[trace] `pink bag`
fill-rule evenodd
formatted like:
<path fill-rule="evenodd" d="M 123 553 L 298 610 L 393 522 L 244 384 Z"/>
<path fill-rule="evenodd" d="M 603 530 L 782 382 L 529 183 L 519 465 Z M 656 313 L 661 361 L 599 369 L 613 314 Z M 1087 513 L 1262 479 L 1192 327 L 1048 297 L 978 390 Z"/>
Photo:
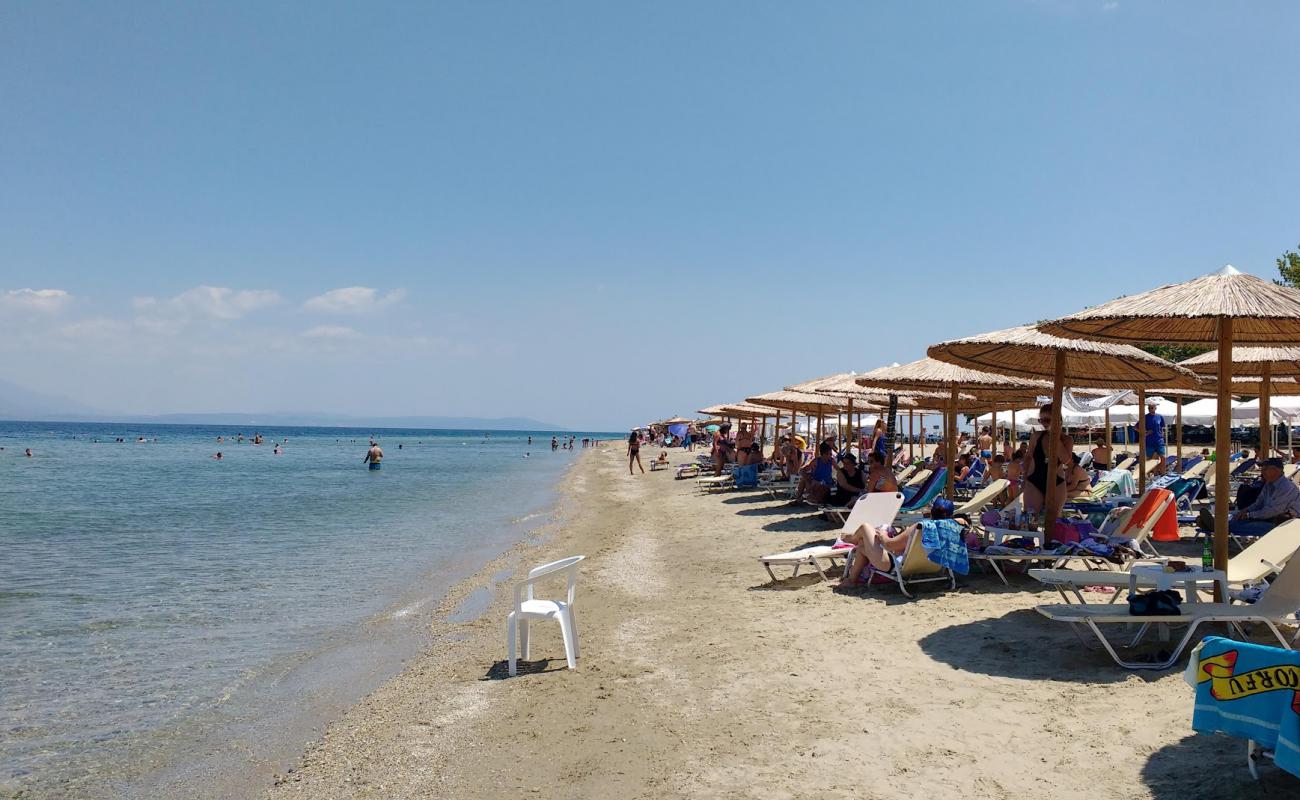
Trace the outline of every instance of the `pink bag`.
<path fill-rule="evenodd" d="M 1076 527 L 1070 523 L 1062 520 L 1057 520 L 1054 527 L 1053 540 L 1061 544 L 1071 544 L 1078 543 L 1081 539 L 1080 533 Z"/>

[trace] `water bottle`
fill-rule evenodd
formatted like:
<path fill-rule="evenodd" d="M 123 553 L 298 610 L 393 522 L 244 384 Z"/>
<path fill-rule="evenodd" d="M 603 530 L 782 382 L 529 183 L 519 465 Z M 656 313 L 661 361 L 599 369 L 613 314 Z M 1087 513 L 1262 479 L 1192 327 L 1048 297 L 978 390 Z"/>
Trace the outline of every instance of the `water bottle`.
<path fill-rule="evenodd" d="M 1202 565 L 1203 571 L 1212 571 L 1214 562 L 1213 550 L 1210 536 L 1206 535 L 1204 539 L 1202 553 Z"/>

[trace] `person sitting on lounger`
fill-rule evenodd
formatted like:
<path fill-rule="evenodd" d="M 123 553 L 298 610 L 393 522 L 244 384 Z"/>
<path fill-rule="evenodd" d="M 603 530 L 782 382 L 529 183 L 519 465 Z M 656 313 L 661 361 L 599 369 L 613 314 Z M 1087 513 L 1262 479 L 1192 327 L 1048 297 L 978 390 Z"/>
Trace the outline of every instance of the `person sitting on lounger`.
<path fill-rule="evenodd" d="M 1300 488 L 1294 481 L 1283 478 L 1284 463 L 1281 458 L 1268 458 L 1259 463 L 1263 485 L 1258 497 L 1251 505 L 1235 514 L 1229 524 L 1229 532 L 1234 535 L 1261 536 L 1283 521 L 1300 517 Z"/>
<path fill-rule="evenodd" d="M 656 463 L 663 466 L 669 466 L 669 460 L 668 455 L 666 451 L 661 451 L 656 460 Z"/>
<path fill-rule="evenodd" d="M 826 501 L 827 505 L 839 508 L 851 508 L 861 494 L 866 491 L 867 483 L 866 475 L 858 466 L 856 457 L 850 453 L 845 453 L 840 458 L 834 473 L 835 485 Z M 873 450 L 872 456 L 876 455 Z"/>
<path fill-rule="evenodd" d="M 886 465 L 878 453 L 873 452 L 868 454 L 868 467 L 867 484 L 869 492 L 895 492 L 899 491 L 896 475 L 893 470 Z"/>
<path fill-rule="evenodd" d="M 1110 470 L 1113 456 L 1113 451 L 1111 445 L 1107 442 L 1105 438 L 1099 437 L 1095 442 L 1091 451 L 1094 468 L 1098 471 L 1106 471 Z"/>
<path fill-rule="evenodd" d="M 800 469 L 800 480 L 792 503 L 802 502 L 805 498 L 812 503 L 819 504 L 825 502 L 835 484 L 834 465 L 831 446 L 824 442 L 819 445 L 816 458 Z"/>
<path fill-rule="evenodd" d="M 1081 465 L 1081 456 L 1076 452 L 1066 474 L 1065 487 L 1067 500 L 1090 498 L 1092 489 L 1090 475 Z"/>
<path fill-rule="evenodd" d="M 852 585 L 858 581 L 868 565 L 882 572 L 892 571 L 896 559 L 903 556 L 912 538 L 920 532 L 922 524 L 916 523 L 898 533 L 891 533 L 889 528 L 875 528 L 868 524 L 862 525 L 850 535 L 844 537 L 843 541 L 854 545 L 853 561 L 841 585 Z M 937 498 L 930 508 L 930 518 L 940 524 L 959 528 L 958 535 L 964 538 L 969 521 L 953 518 L 954 507 L 952 502 L 944 498 Z"/>

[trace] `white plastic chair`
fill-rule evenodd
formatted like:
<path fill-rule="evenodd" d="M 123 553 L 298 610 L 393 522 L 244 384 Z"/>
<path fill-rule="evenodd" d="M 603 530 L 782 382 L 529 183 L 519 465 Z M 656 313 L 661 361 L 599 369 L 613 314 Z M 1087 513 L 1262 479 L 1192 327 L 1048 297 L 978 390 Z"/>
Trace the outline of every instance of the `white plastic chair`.
<path fill-rule="evenodd" d="M 578 565 L 586 556 L 580 555 L 563 559 L 534 568 L 529 572 L 526 580 L 516 585 L 514 592 L 514 609 L 507 617 L 507 644 L 508 674 L 512 677 L 517 675 L 516 648 L 516 637 L 517 633 L 523 660 L 530 659 L 529 626 L 532 620 L 552 619 L 559 622 L 564 643 L 568 668 L 574 670 L 579 651 L 577 631 L 573 611 Z M 567 579 L 567 595 L 564 601 L 534 599 L 534 585 L 542 580 L 563 572 Z"/>

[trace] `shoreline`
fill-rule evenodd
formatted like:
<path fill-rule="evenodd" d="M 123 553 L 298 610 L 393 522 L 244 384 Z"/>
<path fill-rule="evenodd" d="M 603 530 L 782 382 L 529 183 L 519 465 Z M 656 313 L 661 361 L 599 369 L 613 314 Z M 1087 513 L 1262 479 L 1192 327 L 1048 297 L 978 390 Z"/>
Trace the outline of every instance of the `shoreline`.
<path fill-rule="evenodd" d="M 191 755 L 175 760 L 158 760 L 159 753 L 151 752 L 155 764 L 140 760 L 137 774 L 119 782 L 115 792 L 162 797 L 246 798 L 262 792 L 282 773 L 298 763 L 303 750 L 322 735 L 327 725 L 402 672 L 404 666 L 434 645 L 433 628 L 442 621 L 469 622 L 483 613 L 490 598 L 475 596 L 506 577 L 492 568 L 526 543 L 537 540 L 558 515 L 562 496 L 559 488 L 579 462 L 577 458 L 536 495 L 529 494 L 527 504 L 484 523 L 483 538 L 496 537 L 492 530 L 511 529 L 503 541 L 466 547 L 465 552 L 450 562 L 435 564 L 400 592 L 389 596 L 384 607 L 367 618 L 335 630 L 315 648 L 261 668 L 248 684 L 230 696 L 241 710 L 273 708 L 272 713 L 215 718 L 217 707 L 153 735 L 175 737 L 189 742 Z"/>

